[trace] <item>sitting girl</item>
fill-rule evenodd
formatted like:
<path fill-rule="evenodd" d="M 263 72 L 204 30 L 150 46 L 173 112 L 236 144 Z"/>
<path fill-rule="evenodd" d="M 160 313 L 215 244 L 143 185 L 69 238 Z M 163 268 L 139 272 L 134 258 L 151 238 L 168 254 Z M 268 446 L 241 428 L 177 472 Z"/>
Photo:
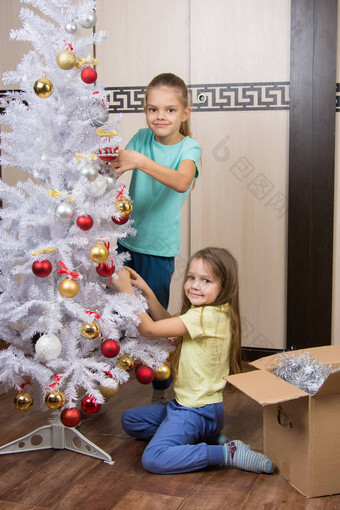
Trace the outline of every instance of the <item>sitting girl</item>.
<path fill-rule="evenodd" d="M 192 256 L 188 264 L 184 280 L 182 312 L 176 316 L 172 316 L 163 308 L 146 282 L 133 269 L 121 270 L 113 282 L 118 291 L 134 294 L 133 285 L 141 290 L 149 305 L 149 313 L 141 313 L 138 329 L 141 335 L 154 338 L 179 337 L 175 350 L 171 357 L 174 382 L 175 399 L 166 404 L 159 403 L 138 407 L 125 411 L 122 416 L 123 429 L 130 435 L 149 442 L 142 456 L 143 467 L 148 471 L 159 474 L 183 473 L 203 469 L 209 466 L 224 465 L 258 473 L 273 473 L 273 464 L 265 455 L 256 452 L 239 440 L 228 441 L 224 444 L 212 444 L 224 426 L 223 390 L 226 383 L 224 376 L 240 371 L 241 333 L 239 306 L 239 292 L 237 263 L 232 255 L 225 249 L 211 247 L 200 250 Z"/>

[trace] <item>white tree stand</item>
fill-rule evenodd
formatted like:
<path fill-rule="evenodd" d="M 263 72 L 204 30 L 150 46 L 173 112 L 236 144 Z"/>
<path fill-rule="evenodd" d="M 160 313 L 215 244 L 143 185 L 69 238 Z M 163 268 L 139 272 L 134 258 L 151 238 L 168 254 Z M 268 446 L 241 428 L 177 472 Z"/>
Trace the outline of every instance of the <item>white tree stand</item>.
<path fill-rule="evenodd" d="M 0 447 L 0 454 L 7 454 L 54 448 L 55 449 L 66 449 L 94 457 L 101 460 L 110 465 L 115 464 L 110 455 L 90 441 L 75 428 L 65 427 L 60 421 L 60 424 L 51 423 L 50 425 L 43 426 L 20 438 Z"/>

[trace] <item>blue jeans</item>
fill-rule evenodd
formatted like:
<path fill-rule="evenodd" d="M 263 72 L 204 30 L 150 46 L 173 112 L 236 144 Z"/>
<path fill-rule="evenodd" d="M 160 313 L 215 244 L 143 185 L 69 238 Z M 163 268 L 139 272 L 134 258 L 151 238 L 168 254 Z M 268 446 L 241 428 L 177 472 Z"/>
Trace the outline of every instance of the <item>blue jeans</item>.
<path fill-rule="evenodd" d="M 130 267 L 136 271 L 148 284 L 155 294 L 158 300 L 165 309 L 167 309 L 169 302 L 170 288 L 170 284 L 174 269 L 174 257 L 162 257 L 135 252 L 128 249 L 118 243 L 117 248 L 118 253 L 128 252 L 131 256 L 131 260 L 126 262 L 126 266 Z"/>
<path fill-rule="evenodd" d="M 181 406 L 174 400 L 166 404 L 153 404 L 130 409 L 124 412 L 122 416 L 122 424 L 126 433 L 139 439 L 150 441 L 145 450 L 142 457 L 142 464 L 147 471 L 158 474 L 170 474 L 190 472 L 203 469 L 210 465 L 219 465 L 224 464 L 224 447 L 219 445 L 212 445 L 206 444 L 218 435 L 224 426 L 224 408 L 223 403 L 210 404 L 199 408 L 190 408 Z"/>

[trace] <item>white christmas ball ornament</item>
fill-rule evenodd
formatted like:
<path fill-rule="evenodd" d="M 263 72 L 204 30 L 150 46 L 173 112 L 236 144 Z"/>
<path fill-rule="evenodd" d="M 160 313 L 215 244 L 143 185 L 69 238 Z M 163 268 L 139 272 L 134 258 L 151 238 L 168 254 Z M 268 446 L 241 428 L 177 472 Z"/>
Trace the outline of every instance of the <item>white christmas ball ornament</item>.
<path fill-rule="evenodd" d="M 98 197 L 104 194 L 107 188 L 107 182 L 104 176 L 100 174 L 98 174 L 97 179 L 92 182 L 89 185 L 87 191 L 88 196 L 94 197 Z"/>
<path fill-rule="evenodd" d="M 95 26 L 97 19 L 95 12 L 92 12 L 87 15 L 80 18 L 79 22 L 82 27 L 85 28 L 92 28 Z"/>
<path fill-rule="evenodd" d="M 91 161 L 86 160 L 81 163 L 80 172 L 80 174 L 85 177 L 90 181 L 92 182 L 96 179 L 98 175 L 98 171 L 96 167 Z"/>
<path fill-rule="evenodd" d="M 55 214 L 56 218 L 62 221 L 69 221 L 74 215 L 74 211 L 73 206 L 69 203 L 65 202 L 61 202 L 56 208 L 55 210 Z"/>
<path fill-rule="evenodd" d="M 109 188 L 110 187 L 116 182 L 116 179 L 113 177 L 108 175 L 106 175 L 104 176 L 107 182 Z"/>
<path fill-rule="evenodd" d="M 60 340 L 56 335 L 47 333 L 47 334 L 41 336 L 38 340 L 35 345 L 35 351 L 37 356 L 43 360 L 48 360 L 57 358 L 60 354 L 62 349 L 62 344 Z"/>
<path fill-rule="evenodd" d="M 67 23 L 65 27 L 66 32 L 70 34 L 75 34 L 77 31 L 77 25 L 72 21 L 71 21 Z"/>

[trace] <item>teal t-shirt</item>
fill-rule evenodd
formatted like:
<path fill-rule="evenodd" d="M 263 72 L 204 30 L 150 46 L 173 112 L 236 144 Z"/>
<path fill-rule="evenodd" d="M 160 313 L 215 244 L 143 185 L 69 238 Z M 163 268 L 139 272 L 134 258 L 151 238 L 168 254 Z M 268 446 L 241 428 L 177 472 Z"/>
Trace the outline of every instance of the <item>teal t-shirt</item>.
<path fill-rule="evenodd" d="M 168 257 L 173 257 L 179 255 L 181 244 L 181 225 L 180 210 L 186 199 L 192 186 L 184 193 L 177 192 L 160 183 L 153 178 L 138 169 L 133 169 L 129 192 L 133 203 L 133 210 L 130 218 L 134 220 L 134 227 L 137 232 L 135 236 L 119 240 L 120 244 L 133 251 L 145 254 Z M 125 148 L 137 151 L 164 166 L 177 170 L 181 161 L 189 159 L 195 162 L 196 166 L 195 180 L 199 173 L 198 167 L 201 156 L 201 149 L 198 143 L 188 136 L 175 145 L 163 145 L 155 141 L 153 132 L 149 128 L 145 128 L 138 131 Z"/>

